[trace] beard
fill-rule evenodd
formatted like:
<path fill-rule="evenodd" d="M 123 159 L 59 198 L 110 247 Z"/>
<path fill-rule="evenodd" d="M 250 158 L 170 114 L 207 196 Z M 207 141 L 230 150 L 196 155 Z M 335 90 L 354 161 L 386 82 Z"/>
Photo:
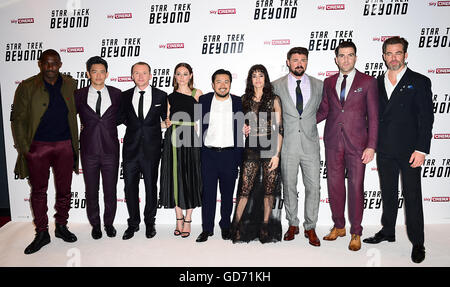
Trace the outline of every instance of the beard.
<path fill-rule="evenodd" d="M 221 94 L 217 92 L 215 92 L 215 94 L 222 98 L 224 98 L 228 96 L 229 94 L 229 92 L 225 93 L 226 94 Z"/>
<path fill-rule="evenodd" d="M 305 69 L 302 68 L 304 67 L 299 66 L 297 67 L 294 69 L 293 70 L 290 66 L 289 68 L 290 72 L 296 76 L 300 76 L 299 77 L 303 76 L 304 72 L 305 74 Z M 301 71 L 297 71 L 297 68 L 301 68 L 302 69 Z"/>

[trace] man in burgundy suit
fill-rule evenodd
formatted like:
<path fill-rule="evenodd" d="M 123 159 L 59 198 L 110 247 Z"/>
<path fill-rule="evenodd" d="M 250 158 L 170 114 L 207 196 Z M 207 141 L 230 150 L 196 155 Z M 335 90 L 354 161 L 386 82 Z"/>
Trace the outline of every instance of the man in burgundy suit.
<path fill-rule="evenodd" d="M 121 97 L 121 90 L 104 84 L 108 74 L 108 63 L 100 57 L 96 56 L 89 59 L 86 64 L 88 77 L 91 81 L 91 85 L 75 91 L 76 107 L 81 120 L 82 128 L 80 135 L 80 152 L 86 191 L 86 208 L 89 221 L 93 227 L 91 235 L 95 239 L 102 238 L 99 202 L 99 186 L 100 172 L 102 176 L 103 192 L 105 205 L 103 218 L 106 233 L 109 237 L 113 237 L 117 234 L 113 224 L 117 207 L 116 188 L 118 178 L 119 156 L 119 145 L 117 131 L 118 116 Z"/>
<path fill-rule="evenodd" d="M 351 42 L 341 42 L 335 51 L 336 56 L 335 60 L 340 72 L 324 80 L 323 97 L 317 115 L 317 123 L 326 119 L 324 134 L 324 140 L 328 175 L 327 181 L 330 204 L 334 226 L 329 234 L 322 239 L 327 240 L 334 240 L 338 237 L 345 236 L 345 205 L 346 199 L 345 170 L 348 174 L 348 204 L 349 220 L 351 224 L 350 232 L 352 236 L 349 246 L 349 250 L 358 251 L 361 246 L 360 236 L 362 235 L 362 228 L 361 224 L 363 215 L 365 165 L 373 160 L 377 143 L 378 121 L 378 96 L 377 83 L 375 79 L 360 72 L 354 68 L 356 60 L 356 46 Z"/>

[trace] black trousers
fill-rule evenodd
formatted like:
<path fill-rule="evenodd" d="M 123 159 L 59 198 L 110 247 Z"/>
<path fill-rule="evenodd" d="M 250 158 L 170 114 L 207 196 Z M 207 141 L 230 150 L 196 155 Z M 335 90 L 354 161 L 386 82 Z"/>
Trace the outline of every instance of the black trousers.
<path fill-rule="evenodd" d="M 131 161 L 124 160 L 123 164 L 124 186 L 125 198 L 129 215 L 128 224 L 131 227 L 137 227 L 140 223 L 141 220 L 140 215 L 140 209 L 139 186 L 141 173 L 143 177 L 145 188 L 145 198 L 144 221 L 147 226 L 155 223 L 155 218 L 157 210 L 157 188 L 158 170 L 161 154 L 152 154 L 151 158 L 145 158 L 142 151 L 137 158 Z"/>
<path fill-rule="evenodd" d="M 381 191 L 383 205 L 383 209 L 381 221 L 383 227 L 381 232 L 388 236 L 395 235 L 395 230 L 398 208 L 399 174 L 402 187 L 402 192 L 404 199 L 405 217 L 408 237 L 413 245 L 424 243 L 424 225 L 421 183 L 421 167 L 414 168 L 410 167 L 409 158 L 399 158 L 391 157 L 381 154 L 377 154 L 377 162 Z"/>

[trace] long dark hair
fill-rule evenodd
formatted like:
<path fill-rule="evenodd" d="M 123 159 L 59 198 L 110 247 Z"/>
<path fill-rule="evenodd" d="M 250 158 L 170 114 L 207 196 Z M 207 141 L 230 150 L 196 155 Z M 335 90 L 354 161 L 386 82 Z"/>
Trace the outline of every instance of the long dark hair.
<path fill-rule="evenodd" d="M 242 98 L 243 107 L 244 111 L 250 111 L 251 101 L 255 95 L 254 87 L 252 81 L 252 77 L 254 72 L 260 72 L 264 74 L 264 81 L 263 94 L 260 101 L 261 103 L 259 107 L 259 111 L 269 111 L 273 105 L 271 103 L 275 96 L 273 92 L 273 87 L 270 80 L 267 70 L 262 64 L 256 64 L 251 67 L 248 73 L 248 76 L 246 82 L 246 86 L 245 93 Z"/>

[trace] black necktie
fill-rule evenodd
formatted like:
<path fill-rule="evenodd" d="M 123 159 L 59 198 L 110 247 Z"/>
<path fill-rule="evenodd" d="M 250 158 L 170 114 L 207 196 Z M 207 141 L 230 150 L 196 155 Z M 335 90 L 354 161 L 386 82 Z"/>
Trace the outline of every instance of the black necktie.
<path fill-rule="evenodd" d="M 343 75 L 343 79 L 344 78 L 341 84 L 340 101 L 342 106 L 344 104 L 345 98 L 346 82 L 346 78 L 347 80 L 348 75 Z"/>
<path fill-rule="evenodd" d="M 299 115 L 301 115 L 303 111 L 303 98 L 302 93 L 300 87 L 301 80 L 297 80 L 296 95 L 296 107 L 298 111 Z"/>
<path fill-rule="evenodd" d="M 145 92 L 146 91 L 139 91 L 140 95 L 139 103 L 138 108 L 138 114 L 139 120 L 143 121 L 144 120 L 143 107 L 143 96 Z"/>
<path fill-rule="evenodd" d="M 96 114 L 100 116 L 101 100 L 101 91 L 97 91 L 98 95 L 98 98 L 96 104 Z"/>

